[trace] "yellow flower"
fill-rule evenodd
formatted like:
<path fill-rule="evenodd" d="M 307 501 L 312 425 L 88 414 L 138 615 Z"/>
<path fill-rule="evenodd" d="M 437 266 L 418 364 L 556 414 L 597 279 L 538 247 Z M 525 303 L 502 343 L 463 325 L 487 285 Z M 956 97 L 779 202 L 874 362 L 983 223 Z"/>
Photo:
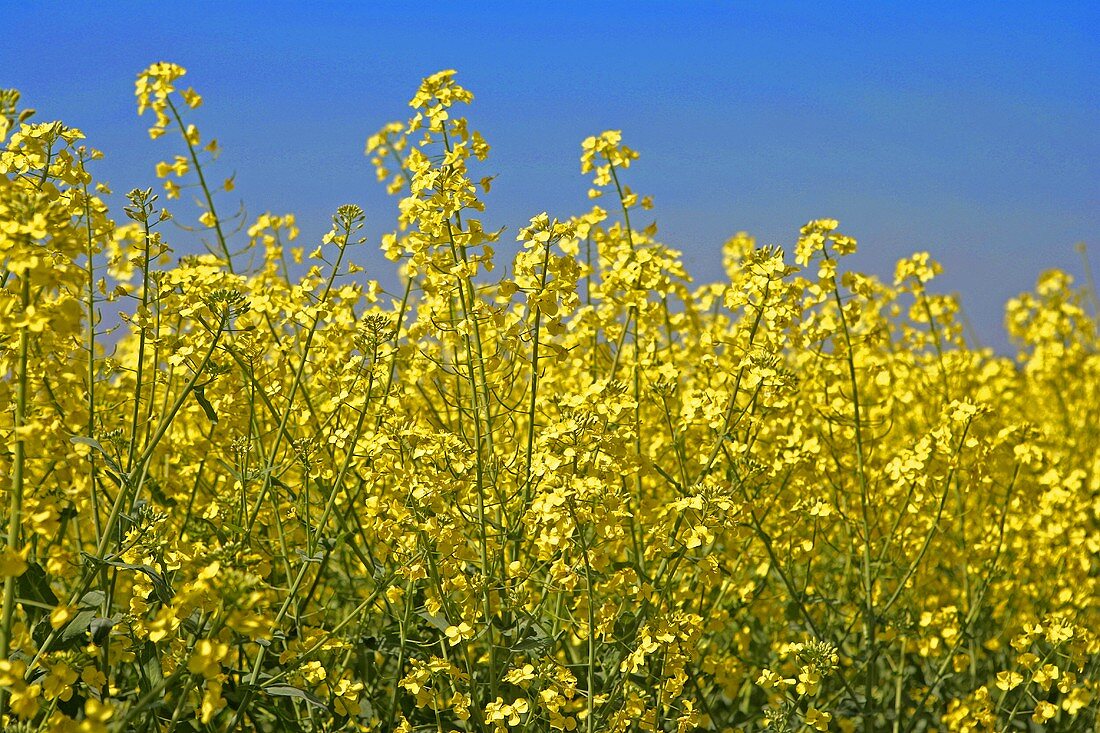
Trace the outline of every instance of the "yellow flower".
<path fill-rule="evenodd" d="M 198 710 L 200 719 L 203 724 L 209 723 L 217 713 L 226 707 L 228 701 L 221 695 L 222 689 L 222 681 L 215 679 L 207 679 L 204 683 L 203 694 L 200 705 Z"/>
<path fill-rule="evenodd" d="M 12 711 L 22 718 L 27 719 L 32 718 L 38 711 L 39 706 L 38 699 L 43 689 L 40 684 L 27 685 L 21 682 L 10 689 L 10 697 L 9 704 Z"/>
<path fill-rule="evenodd" d="M 189 88 L 182 91 L 181 95 L 186 103 L 191 108 L 196 108 L 201 106 L 203 100 L 199 94 L 195 92 L 193 88 Z"/>
<path fill-rule="evenodd" d="M 228 655 L 229 648 L 227 644 L 209 639 L 201 639 L 196 643 L 188 662 L 188 670 L 194 674 L 201 674 L 208 679 L 216 677 L 221 671 L 221 661 Z"/>
<path fill-rule="evenodd" d="M 1040 724 L 1043 724 L 1055 717 L 1058 713 L 1058 707 L 1047 701 L 1044 700 L 1037 702 L 1031 719 Z"/>
<path fill-rule="evenodd" d="M 822 677 L 818 671 L 809 667 L 803 667 L 797 677 L 798 681 L 796 687 L 796 691 L 800 694 L 809 696 L 813 696 L 817 694 L 820 688 Z"/>
<path fill-rule="evenodd" d="M 333 705 L 338 715 L 353 716 L 359 713 L 358 697 L 364 686 L 361 682 L 351 681 L 345 678 L 339 681 L 333 691 Z"/>
<path fill-rule="evenodd" d="M 466 622 L 461 622 L 458 626 L 453 625 L 449 626 L 444 630 L 450 646 L 455 646 L 462 641 L 473 638 L 474 632 L 473 627 Z"/>
<path fill-rule="evenodd" d="M 829 713 L 820 711 L 813 707 L 809 707 L 805 717 L 805 724 L 813 728 L 818 731 L 827 731 L 833 716 Z"/>
<path fill-rule="evenodd" d="M 1013 671 L 1002 671 L 997 674 L 996 681 L 996 686 L 1003 691 L 1009 691 L 1020 685 L 1024 680 L 1023 676 L 1017 672 Z"/>
<path fill-rule="evenodd" d="M 86 666 L 81 672 L 80 678 L 83 683 L 93 690 L 98 690 L 104 687 L 107 681 L 104 673 L 92 666 Z"/>
<path fill-rule="evenodd" d="M 18 551 L 13 548 L 5 547 L 0 552 L 0 577 L 17 577 L 23 574 L 27 570 L 26 553 L 30 547 L 25 547 L 22 551 Z"/>
<path fill-rule="evenodd" d="M 74 617 L 78 611 L 77 607 L 73 606 L 59 606 L 50 611 L 50 624 L 53 629 L 60 629 Z"/>
<path fill-rule="evenodd" d="M 512 684 L 521 685 L 528 681 L 535 679 L 535 667 L 530 664 L 526 664 L 521 667 L 510 670 L 505 676 L 505 680 Z"/>
<path fill-rule="evenodd" d="M 65 663 L 60 663 L 50 667 L 49 672 L 44 679 L 43 684 L 44 697 L 48 700 L 59 699 L 66 702 L 72 697 L 73 691 L 72 686 L 78 679 L 78 673 Z"/>

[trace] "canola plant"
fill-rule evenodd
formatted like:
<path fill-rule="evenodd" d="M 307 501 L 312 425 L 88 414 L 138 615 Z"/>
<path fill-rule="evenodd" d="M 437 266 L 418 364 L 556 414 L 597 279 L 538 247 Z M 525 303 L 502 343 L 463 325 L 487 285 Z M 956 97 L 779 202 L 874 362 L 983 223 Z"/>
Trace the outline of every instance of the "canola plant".
<path fill-rule="evenodd" d="M 65 123 L 36 121 L 13 90 L 0 95 L 0 500 L 9 510 L 0 534 L 0 726 L 11 732 L 234 731 L 845 731 L 1097 731 L 1100 706 L 1100 371 L 1096 292 L 1053 270 L 1006 308 L 1014 357 L 967 345 L 956 299 L 935 292 L 936 263 L 924 252 L 901 261 L 889 282 L 844 267 L 857 242 L 829 218 L 808 222 L 789 252 L 739 233 L 724 245 L 724 278 L 695 283 L 675 250 L 659 243 L 650 199 L 628 185 L 637 154 L 612 130 L 582 141 L 581 172 L 591 177 L 591 210 L 560 219 L 539 213 L 515 234 L 482 226 L 489 146 L 463 115 L 473 96 L 447 70 L 425 79 L 411 102 L 412 119 L 385 126 L 366 143 L 380 182 L 397 198 L 396 225 L 380 246 L 400 270 L 402 292 L 388 293 L 357 261 L 368 259 L 360 207 L 340 206 L 323 241 L 300 245 L 294 216 L 267 214 L 246 221 L 221 209 L 234 180 L 213 180 L 219 146 L 189 121 L 203 98 L 182 83 L 184 68 L 158 62 L 137 77 L 137 102 L 170 155 L 155 167 L 163 189 L 131 190 L 121 213 L 108 210 L 109 187 L 92 176 L 99 154 Z M 179 256 L 197 237 L 208 252 Z"/>

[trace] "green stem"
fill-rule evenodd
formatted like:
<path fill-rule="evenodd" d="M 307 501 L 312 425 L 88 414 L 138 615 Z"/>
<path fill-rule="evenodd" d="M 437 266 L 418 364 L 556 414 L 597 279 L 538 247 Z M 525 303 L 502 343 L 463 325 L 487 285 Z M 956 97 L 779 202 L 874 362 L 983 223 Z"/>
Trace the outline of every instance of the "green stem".
<path fill-rule="evenodd" d="M 302 355 L 290 389 L 286 408 L 282 415 L 271 446 L 264 472 L 264 479 L 256 499 L 241 542 L 247 545 L 262 508 L 263 503 L 270 488 L 273 471 L 281 443 L 287 432 L 287 427 L 293 408 L 294 401 L 302 382 L 313 340 L 321 321 L 321 316 L 319 312 L 313 319 L 302 348 Z M 350 240 L 351 224 L 348 223 L 344 233 L 344 241 L 339 247 L 339 252 L 325 285 L 318 305 L 324 304 L 328 298 Z"/>
<path fill-rule="evenodd" d="M 590 561 L 588 545 L 584 535 L 584 527 L 580 524 L 573 497 L 569 497 L 568 504 L 581 547 L 585 572 L 587 605 L 587 623 L 588 627 L 586 672 L 587 684 L 586 707 L 586 733 L 593 733 L 593 728 L 595 721 L 594 710 L 595 690 L 595 613 L 593 606 L 593 572 Z"/>
<path fill-rule="evenodd" d="M 872 525 L 870 515 L 869 489 L 866 476 L 860 395 L 851 335 L 840 294 L 837 280 L 834 274 L 832 278 L 833 293 L 845 342 L 848 374 L 852 390 L 852 399 L 857 474 L 859 482 L 863 533 L 862 570 L 864 590 L 863 629 L 868 661 L 865 680 L 862 716 L 864 733 L 874 733 L 873 706 L 877 652 L 871 544 Z M 823 254 L 827 261 L 832 259 L 824 248 Z"/>
<path fill-rule="evenodd" d="M 87 291 L 88 345 L 87 398 L 88 411 L 87 436 L 95 438 L 95 333 L 96 323 L 94 264 L 94 241 L 87 183 L 83 183 L 85 211 L 87 254 L 87 269 L 88 287 Z M 92 508 L 92 515 L 96 543 L 100 541 L 102 534 L 101 521 L 99 515 L 99 500 L 96 486 L 95 453 L 89 454 L 90 464 L 89 480 Z"/>
<path fill-rule="evenodd" d="M 533 450 L 536 428 L 535 421 L 539 380 L 539 370 L 538 366 L 540 343 L 541 307 L 536 304 L 534 316 L 531 363 L 532 374 L 528 415 L 528 429 L 526 451 L 526 473 L 523 506 L 527 507 L 530 501 L 532 474 L 532 466 Z M 540 282 L 540 293 L 545 289 L 547 277 L 547 271 L 550 255 L 550 245 L 548 241 L 545 248 L 545 254 Z"/>
<path fill-rule="evenodd" d="M 143 201 L 143 248 L 141 305 L 136 319 L 138 323 L 139 333 L 139 341 L 137 358 L 134 397 L 131 425 L 131 431 L 126 470 L 131 472 L 137 446 L 138 424 L 143 383 L 145 354 L 147 335 L 147 327 L 145 321 L 149 318 L 148 303 L 151 237 L 147 210 Z"/>
<path fill-rule="evenodd" d="M 221 227 L 221 221 L 216 212 L 211 192 L 208 186 L 195 149 L 187 135 L 187 130 L 172 99 L 167 98 L 168 105 L 179 127 L 182 136 L 187 146 L 190 157 L 206 201 L 207 209 L 214 219 L 214 226 L 217 239 L 228 269 L 231 274 L 235 273 L 227 243 Z"/>
<path fill-rule="evenodd" d="M 14 452 L 12 472 L 12 492 L 10 498 L 7 551 L 21 551 L 19 545 L 25 477 L 25 462 L 26 456 L 24 430 L 26 421 L 28 382 L 29 324 L 24 323 L 19 330 L 19 348 L 14 421 Z M 0 659 L 7 659 L 10 650 L 12 623 L 17 579 L 13 574 L 5 577 L 2 613 L 0 624 Z M 24 319 L 30 302 L 30 270 L 26 269 L 21 278 L 20 297 Z M 4 699 L 0 695 L 0 715 L 3 711 Z"/>
<path fill-rule="evenodd" d="M 139 474 L 135 485 L 133 473 L 122 477 L 118 493 L 113 504 L 93 559 L 97 561 L 104 560 L 111 535 L 120 517 L 122 508 L 131 492 L 135 495 L 140 491 L 153 453 L 167 432 L 216 350 L 227 318 L 222 314 L 211 344 L 202 360 L 168 412 L 162 420 L 148 445 L 134 464 L 134 472 Z M 51 631 L 27 667 L 27 675 L 31 674 L 45 654 L 51 649 L 62 629 Z M 96 562 L 77 585 L 70 597 L 67 605 L 74 605 L 87 590 L 93 574 L 98 571 Z"/>

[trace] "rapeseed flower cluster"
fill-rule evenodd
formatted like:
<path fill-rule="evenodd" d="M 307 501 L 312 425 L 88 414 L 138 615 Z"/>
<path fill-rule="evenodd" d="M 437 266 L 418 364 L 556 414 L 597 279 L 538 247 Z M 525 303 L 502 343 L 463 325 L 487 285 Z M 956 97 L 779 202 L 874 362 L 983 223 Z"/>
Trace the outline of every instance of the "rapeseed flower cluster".
<path fill-rule="evenodd" d="M 158 62 L 137 77 L 138 113 L 150 111 L 167 158 L 153 166 L 161 188 L 131 190 L 119 217 L 104 203 L 111 190 L 91 174 L 100 153 L 62 122 L 37 122 L 12 90 L 0 94 L 0 497 L 9 515 L 0 533 L 0 727 L 8 731 L 601 731 L 1094 731 L 1100 712 L 1100 370 L 1096 293 L 1054 270 L 1006 307 L 1014 358 L 966 343 L 957 299 L 934 291 L 940 268 L 925 252 L 899 262 L 890 282 L 845 267 L 858 242 L 827 217 L 806 223 L 789 252 L 740 232 L 724 245 L 721 277 L 698 284 L 647 217 L 654 203 L 626 180 L 640 156 L 613 130 L 583 141 L 580 173 L 590 177 L 592 208 L 576 215 L 537 213 L 513 235 L 483 226 L 490 146 L 464 116 L 474 96 L 447 70 L 426 78 L 412 99 L 410 119 L 385 125 L 366 142 L 378 179 L 396 199 L 396 227 L 379 244 L 401 272 L 402 292 L 388 293 L 364 266 L 364 210 L 342 205 L 322 241 L 301 245 L 293 214 L 222 215 L 217 205 L 234 180 L 212 185 L 220 148 L 190 118 L 202 102 L 178 65 Z M 208 248 L 179 257 L 190 229 Z"/>

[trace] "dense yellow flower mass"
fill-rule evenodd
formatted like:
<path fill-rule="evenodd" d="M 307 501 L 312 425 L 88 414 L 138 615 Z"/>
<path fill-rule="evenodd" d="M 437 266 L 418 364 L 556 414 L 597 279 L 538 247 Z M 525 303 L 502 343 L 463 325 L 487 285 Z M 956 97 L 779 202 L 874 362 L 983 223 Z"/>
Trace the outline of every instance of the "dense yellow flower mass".
<path fill-rule="evenodd" d="M 295 217 L 268 213 L 247 221 L 221 213 L 211 165 L 221 150 L 186 115 L 203 102 L 176 65 L 158 62 L 137 77 L 138 112 L 151 111 L 167 157 L 154 166 L 165 190 L 132 190 L 120 219 L 109 211 L 82 133 L 59 122 L 35 122 L 12 91 L 0 95 L 0 496 L 10 514 L 0 542 L 0 726 L 7 731 L 776 731 L 1096 731 L 1100 704 L 1100 365 L 1095 294 L 1055 271 L 1007 306 L 1016 359 L 966 345 L 956 300 L 933 290 L 939 267 L 925 252 L 899 262 L 892 283 L 844 267 L 857 242 L 829 218 L 806 223 L 790 253 L 739 233 L 724 245 L 724 278 L 696 284 L 646 216 L 653 202 L 626 185 L 637 156 L 614 130 L 584 140 L 580 164 L 599 206 L 573 217 L 537 214 L 514 235 L 482 225 L 489 147 L 463 114 L 473 95 L 447 70 L 427 78 L 413 98 L 410 120 L 386 125 L 366 143 L 380 182 L 397 197 L 396 226 L 380 246 L 399 265 L 404 291 L 391 295 L 364 268 L 363 209 L 340 206 L 323 241 L 299 248 Z M 178 257 L 187 228 L 197 233 L 208 253 Z"/>

